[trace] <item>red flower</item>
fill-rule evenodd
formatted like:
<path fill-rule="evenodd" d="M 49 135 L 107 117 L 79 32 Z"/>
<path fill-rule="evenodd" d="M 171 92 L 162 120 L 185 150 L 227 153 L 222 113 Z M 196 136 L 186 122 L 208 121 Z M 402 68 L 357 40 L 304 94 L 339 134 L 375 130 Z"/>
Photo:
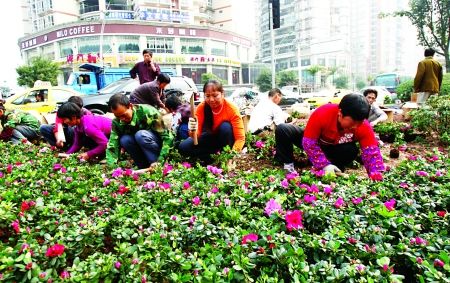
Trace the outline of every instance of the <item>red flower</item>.
<path fill-rule="evenodd" d="M 299 210 L 295 210 L 293 211 L 288 211 L 286 214 L 285 219 L 287 223 L 286 226 L 289 231 L 290 231 L 293 229 L 297 230 L 298 229 L 303 228 L 302 219 L 302 212 Z"/>
<path fill-rule="evenodd" d="M 381 173 L 379 172 L 373 172 L 371 173 L 370 174 L 370 179 L 374 181 L 382 181 L 383 179 L 383 177 Z"/>
<path fill-rule="evenodd" d="M 56 244 L 48 248 L 45 255 L 48 257 L 56 257 L 62 255 L 64 252 L 65 246 L 60 244 Z"/>
<path fill-rule="evenodd" d="M 445 216 L 447 212 L 445 211 L 437 211 L 437 215 L 440 217 L 445 217 Z"/>
<path fill-rule="evenodd" d="M 247 234 L 249 235 L 245 235 L 242 239 L 241 245 L 242 244 L 247 244 L 247 242 L 256 242 L 258 239 L 258 235 L 254 234 Z"/>

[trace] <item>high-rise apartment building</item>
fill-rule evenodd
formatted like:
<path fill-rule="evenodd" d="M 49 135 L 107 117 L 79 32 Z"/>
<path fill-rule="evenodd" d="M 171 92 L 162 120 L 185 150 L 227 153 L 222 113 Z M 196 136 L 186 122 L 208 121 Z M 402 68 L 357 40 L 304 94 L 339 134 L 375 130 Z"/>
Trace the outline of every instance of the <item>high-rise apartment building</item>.
<path fill-rule="evenodd" d="M 240 17 L 237 6 L 246 7 L 235 0 L 68 0 L 63 1 L 47 0 L 22 0 L 22 9 L 24 17 L 25 36 L 19 40 L 22 56 L 25 62 L 36 56 L 44 56 L 61 63 L 66 74 L 83 63 L 100 62 L 106 66 L 129 66 L 142 59 L 142 49 L 151 49 L 154 53 L 153 57 L 162 67 L 176 69 L 178 74 L 192 77 L 196 83 L 200 83 L 202 74 L 207 72 L 215 74 L 230 84 L 242 83 L 242 63 L 252 62 L 252 44 L 254 24 L 244 25 L 244 18 Z M 245 21 L 251 22 L 252 18 Z"/>
<path fill-rule="evenodd" d="M 416 70 L 413 66 L 417 64 L 417 50 L 421 49 L 417 43 L 415 30 L 411 23 L 405 18 L 392 17 L 388 16 L 382 17 L 382 13 L 386 14 L 407 8 L 407 0 L 325 0 L 321 1 L 307 0 L 280 0 L 281 27 L 275 30 L 275 54 L 276 70 L 298 70 L 298 64 L 302 71 L 303 86 L 324 85 L 332 81 L 333 73 L 347 75 L 354 88 L 357 81 L 364 81 L 370 76 L 381 72 L 396 71 L 411 73 L 410 69 Z M 257 57 L 260 62 L 271 63 L 271 45 L 270 41 L 268 0 L 259 0 L 257 12 L 259 16 L 257 38 Z M 312 66 L 322 66 L 322 70 L 317 73 L 314 79 L 307 70 Z"/>

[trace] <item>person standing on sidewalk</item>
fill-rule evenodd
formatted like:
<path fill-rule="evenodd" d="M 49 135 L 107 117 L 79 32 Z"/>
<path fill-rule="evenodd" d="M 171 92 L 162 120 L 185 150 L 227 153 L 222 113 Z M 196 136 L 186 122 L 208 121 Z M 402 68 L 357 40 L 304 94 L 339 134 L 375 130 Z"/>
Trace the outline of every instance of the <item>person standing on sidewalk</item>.
<path fill-rule="evenodd" d="M 424 53 L 425 59 L 419 62 L 417 69 L 416 75 L 414 81 L 414 92 L 417 93 L 417 104 L 424 104 L 431 95 L 437 95 L 439 92 L 441 87 L 443 76 L 442 69 L 442 65 L 436 60 L 433 57 L 435 53 L 435 50 L 431 48 L 427 48 Z"/>
<path fill-rule="evenodd" d="M 143 52 L 144 61 L 136 63 L 134 67 L 129 71 L 131 78 L 135 79 L 138 75 L 140 84 L 142 84 L 146 82 L 150 82 L 154 81 L 161 72 L 160 69 L 159 65 L 155 63 L 152 59 L 153 54 L 151 50 L 149 49 L 144 49 Z"/>

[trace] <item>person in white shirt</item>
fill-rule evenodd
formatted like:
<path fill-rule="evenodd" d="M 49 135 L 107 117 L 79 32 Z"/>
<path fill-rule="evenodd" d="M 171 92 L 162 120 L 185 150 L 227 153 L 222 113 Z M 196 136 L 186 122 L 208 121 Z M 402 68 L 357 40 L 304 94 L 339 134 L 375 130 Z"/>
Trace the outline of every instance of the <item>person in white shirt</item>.
<path fill-rule="evenodd" d="M 250 119 L 248 126 L 248 131 L 254 134 L 258 134 L 266 130 L 271 129 L 272 124 L 278 125 L 285 122 L 289 115 L 282 110 L 278 105 L 282 98 L 282 92 L 277 88 L 273 88 L 275 89 L 270 90 L 267 98 L 262 98 L 254 108 L 251 114 Z"/>

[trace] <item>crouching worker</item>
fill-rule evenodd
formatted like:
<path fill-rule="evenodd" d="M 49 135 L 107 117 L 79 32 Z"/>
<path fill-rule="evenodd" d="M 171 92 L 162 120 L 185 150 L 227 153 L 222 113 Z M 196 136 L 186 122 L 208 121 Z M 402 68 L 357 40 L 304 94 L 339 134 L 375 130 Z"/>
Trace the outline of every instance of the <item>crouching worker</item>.
<path fill-rule="evenodd" d="M 147 105 L 135 105 L 131 104 L 129 98 L 122 94 L 114 94 L 109 101 L 109 106 L 115 117 L 112 123 L 112 128 L 106 154 L 106 158 L 109 165 L 116 164 L 120 156 L 121 146 L 130 154 L 136 166 L 140 169 L 157 166 L 159 163 L 163 163 L 172 145 L 173 139 L 173 135 L 165 126 L 163 122 L 161 113 L 154 107 Z"/>
<path fill-rule="evenodd" d="M 369 114 L 370 106 L 364 96 L 357 94 L 350 94 L 343 97 L 339 105 L 335 104 L 326 104 L 316 109 L 311 115 L 304 130 L 297 126 L 286 124 L 282 124 L 278 126 L 275 132 L 276 146 L 276 158 L 284 163 L 284 168 L 288 171 L 295 171 L 293 161 L 293 145 L 303 148 L 312 164 L 315 170 L 324 170 L 326 174 L 338 174 L 358 156 L 359 150 L 356 144 L 358 142 L 361 148 L 362 154 L 362 160 L 368 174 L 373 179 L 378 179 L 382 178 L 381 173 L 385 169 L 382 157 L 372 128 L 367 120 Z"/>
<path fill-rule="evenodd" d="M 194 118 L 190 118 L 188 126 L 190 137 L 180 143 L 179 148 L 181 154 L 184 155 L 198 158 L 205 162 L 210 162 L 210 154 L 216 153 L 228 145 L 235 151 L 241 151 L 245 142 L 245 135 L 243 123 L 239 110 L 233 103 L 224 98 L 224 91 L 220 82 L 214 80 L 210 80 L 205 84 L 203 89 L 204 93 L 204 102 L 200 103 L 196 110 L 196 114 L 197 122 Z M 193 133 L 196 133 L 198 138 L 198 144 L 194 146 Z"/>
<path fill-rule="evenodd" d="M 81 159 L 88 160 L 95 157 L 104 158 L 111 130 L 112 120 L 106 117 L 96 115 L 84 114 L 83 110 L 77 104 L 70 102 L 66 102 L 59 107 L 57 114 L 58 117 L 62 119 L 63 123 L 70 127 L 74 127 L 74 133 L 73 144 L 66 153 L 71 154 L 78 152 L 83 147 L 91 149 L 85 153 L 81 153 L 78 157 Z"/>
<path fill-rule="evenodd" d="M 25 143 L 29 143 L 39 139 L 39 130 L 40 124 L 37 118 L 31 114 L 26 112 L 18 111 L 11 112 L 7 111 L 2 103 L 0 103 L 0 119 L 1 129 L 0 139 L 4 141 L 10 141 L 14 144 Z"/>

